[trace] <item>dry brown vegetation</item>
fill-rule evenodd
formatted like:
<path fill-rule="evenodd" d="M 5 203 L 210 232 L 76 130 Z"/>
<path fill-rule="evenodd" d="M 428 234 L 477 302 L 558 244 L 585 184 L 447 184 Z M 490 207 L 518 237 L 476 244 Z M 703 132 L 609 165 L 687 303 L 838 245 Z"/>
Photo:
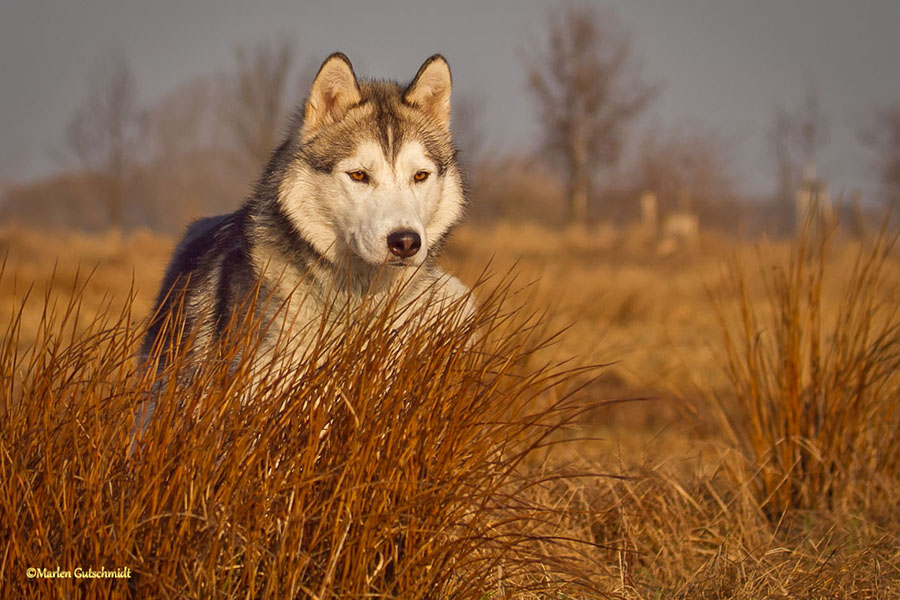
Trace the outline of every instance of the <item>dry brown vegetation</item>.
<path fill-rule="evenodd" d="M 3 419 L 0 428 L 0 578 L 4 596 L 22 597 L 378 597 L 895 598 L 900 594 L 900 474 L 898 468 L 897 286 L 900 282 L 900 257 L 889 243 L 868 245 L 837 238 L 830 245 L 771 243 L 740 247 L 706 236 L 695 250 L 665 255 L 606 229 L 557 231 L 525 225 L 459 229 L 444 261 L 469 284 L 477 282 L 487 263 L 496 275 L 479 286 L 479 323 L 459 328 L 437 321 L 403 350 L 390 345 L 375 308 L 344 339 L 251 403 L 241 402 L 245 371 L 210 363 L 189 382 L 169 370 L 157 411 L 137 445 L 131 437 L 135 412 L 152 387 L 149 375 L 136 369 L 131 354 L 173 240 L 147 234 L 88 236 L 3 229 L 0 240 L 8 254 L 0 296 L 3 323 L 12 323 L 0 351 Z M 27 580 L 27 567 L 130 567 L 131 580 Z"/>
<path fill-rule="evenodd" d="M 747 289 L 749 276 L 738 265 L 732 282 L 740 298 L 740 325 L 733 330 L 727 314 L 720 314 L 725 335 L 729 377 L 738 402 L 732 407 L 722 402 L 722 427 L 748 454 L 759 469 L 757 496 L 764 499 L 762 506 L 773 517 L 793 508 L 819 509 L 845 504 L 850 496 L 868 496 L 881 490 L 883 479 L 889 482 L 900 470 L 900 353 L 900 323 L 896 280 L 885 280 L 885 266 L 894 246 L 883 234 L 871 247 L 859 252 L 846 277 L 840 301 L 833 307 L 823 295 L 830 238 L 829 234 L 803 235 L 786 266 L 760 273 L 758 279 L 765 283 L 768 303 L 761 309 L 750 304 Z"/>

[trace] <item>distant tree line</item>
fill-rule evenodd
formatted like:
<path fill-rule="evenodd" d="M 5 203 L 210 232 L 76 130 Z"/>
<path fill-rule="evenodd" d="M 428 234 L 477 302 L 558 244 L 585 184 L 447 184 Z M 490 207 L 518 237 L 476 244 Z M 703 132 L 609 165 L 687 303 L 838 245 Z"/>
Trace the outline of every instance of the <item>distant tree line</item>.
<path fill-rule="evenodd" d="M 66 154 L 77 169 L 32 185 L 9 187 L 3 207 L 8 216 L 29 222 L 90 228 L 148 226 L 160 229 L 174 229 L 205 213 L 232 210 L 242 199 L 278 141 L 292 109 L 301 101 L 317 65 L 308 62 L 300 65 L 294 45 L 285 39 L 237 47 L 231 69 L 209 76 L 199 77 L 175 88 L 153 107 L 143 103 L 139 87 L 126 56 L 116 49 L 105 55 L 88 75 L 86 93 L 72 113 L 62 142 Z"/>
<path fill-rule="evenodd" d="M 652 190 L 662 212 L 691 210 L 713 226 L 730 227 L 749 210 L 768 211 L 766 218 L 790 226 L 795 191 L 804 174 L 813 169 L 829 139 L 829 124 L 814 86 L 810 86 L 801 106 L 775 109 L 769 139 L 774 172 L 772 202 L 749 206 L 740 200 L 731 162 L 735 142 L 700 124 L 639 127 L 662 88 L 646 78 L 630 33 L 611 10 L 569 4 L 550 11 L 542 33 L 521 54 L 541 134 L 533 147 L 514 154 L 492 151 L 483 111 L 491 95 L 454 94 L 452 124 L 473 195 L 471 219 L 539 219 L 544 222 L 584 224 L 596 220 L 628 221 L 637 218 L 639 195 Z M 172 231 L 198 216 L 233 210 L 245 195 L 281 137 L 291 111 L 302 102 L 321 57 L 303 57 L 288 39 L 236 47 L 231 67 L 221 72 L 196 78 L 177 87 L 153 106 L 145 104 L 126 55 L 112 51 L 88 74 L 85 95 L 78 101 L 63 137 L 67 156 L 76 168 L 44 181 L 4 188 L 0 216 L 33 224 L 96 228 L 145 226 Z M 900 198 L 900 100 L 876 110 L 859 137 L 870 150 L 887 201 Z"/>

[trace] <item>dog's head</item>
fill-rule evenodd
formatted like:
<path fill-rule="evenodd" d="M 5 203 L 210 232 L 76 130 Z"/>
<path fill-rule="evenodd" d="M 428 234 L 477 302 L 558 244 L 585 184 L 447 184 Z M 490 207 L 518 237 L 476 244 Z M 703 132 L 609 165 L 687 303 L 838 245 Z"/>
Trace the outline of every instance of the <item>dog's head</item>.
<path fill-rule="evenodd" d="M 327 59 L 318 72 L 306 102 L 295 153 L 279 191 L 279 200 L 296 227 L 315 248 L 331 260 L 350 253 L 373 265 L 420 266 L 461 215 L 464 204 L 463 188 L 450 133 L 451 72 L 445 60 L 439 55 L 432 56 L 421 67 L 412 82 L 404 88 L 393 82 L 358 81 L 348 58 L 338 52 Z"/>

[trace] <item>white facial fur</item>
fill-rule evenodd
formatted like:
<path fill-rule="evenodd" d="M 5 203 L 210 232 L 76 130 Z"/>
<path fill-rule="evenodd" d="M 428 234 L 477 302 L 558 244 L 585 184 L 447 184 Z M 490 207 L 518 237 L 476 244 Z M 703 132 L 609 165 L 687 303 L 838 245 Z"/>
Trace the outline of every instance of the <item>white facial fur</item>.
<path fill-rule="evenodd" d="M 414 141 L 404 143 L 392 165 L 376 141 L 363 141 L 353 154 L 339 162 L 331 174 L 322 174 L 305 171 L 294 172 L 282 189 L 282 200 L 296 226 L 318 251 L 333 261 L 348 251 L 372 265 L 387 264 L 409 266 L 421 265 L 426 259 L 430 244 L 458 219 L 462 209 L 462 191 L 452 182 L 446 184 L 438 173 L 436 164 L 428 158 L 421 143 Z M 421 238 L 421 247 L 415 255 L 402 260 L 390 253 L 387 243 L 388 234 L 402 230 L 415 231 Z M 348 173 L 363 170 L 368 176 L 368 183 L 354 181 Z M 417 183 L 413 177 L 420 171 L 429 172 L 426 180 Z M 448 177 L 459 178 L 453 167 L 444 174 Z"/>
<path fill-rule="evenodd" d="M 422 246 L 416 254 L 401 263 L 407 265 L 420 265 L 426 259 L 428 243 L 425 225 L 429 215 L 440 202 L 441 187 L 436 165 L 428 159 L 420 142 L 405 143 L 397 154 L 395 163 L 391 164 L 379 145 L 373 142 L 364 142 L 359 145 L 353 155 L 338 163 L 332 176 L 336 179 L 339 190 L 335 208 L 339 219 L 343 220 L 337 229 L 344 234 L 346 246 L 368 263 L 379 264 L 386 261 L 390 264 L 401 264 L 400 260 L 389 252 L 387 238 L 393 232 L 403 230 L 413 231 L 420 236 Z M 348 173 L 361 170 L 367 174 L 368 182 L 354 181 Z M 419 183 L 414 180 L 415 174 L 421 171 L 428 172 L 428 177 Z"/>

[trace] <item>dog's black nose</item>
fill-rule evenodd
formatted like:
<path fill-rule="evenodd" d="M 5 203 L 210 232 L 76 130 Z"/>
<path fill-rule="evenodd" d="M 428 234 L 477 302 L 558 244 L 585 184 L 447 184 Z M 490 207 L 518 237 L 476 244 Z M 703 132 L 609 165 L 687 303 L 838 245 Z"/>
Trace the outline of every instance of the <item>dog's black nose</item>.
<path fill-rule="evenodd" d="M 387 239 L 387 243 L 391 253 L 396 256 L 403 258 L 407 258 L 416 254 L 419 250 L 421 246 L 421 238 L 417 232 L 409 230 L 400 230 L 390 233 Z"/>

